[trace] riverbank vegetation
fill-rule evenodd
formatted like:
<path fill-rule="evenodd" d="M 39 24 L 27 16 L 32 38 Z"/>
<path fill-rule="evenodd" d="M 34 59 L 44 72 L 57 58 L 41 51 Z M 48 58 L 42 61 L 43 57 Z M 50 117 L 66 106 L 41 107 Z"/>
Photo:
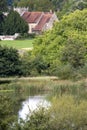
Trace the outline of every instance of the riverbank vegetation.
<path fill-rule="evenodd" d="M 64 129 L 70 130 L 68 129 L 72 130 L 76 130 L 74 129 L 78 130 L 83 129 L 81 130 L 86 130 L 87 126 L 87 102 L 82 100 L 80 101 L 82 102 L 77 103 L 73 96 L 68 96 L 64 95 L 58 99 L 55 98 L 51 107 L 47 109 L 41 108 L 38 110 L 40 111 L 36 111 L 30 116 L 28 121 L 22 122 L 24 124 L 22 125 L 19 124 L 15 126 L 16 129 L 13 128 L 13 130 L 18 130 L 20 127 L 20 130 L 25 130 L 29 129 L 34 130 L 32 129 L 39 130 L 47 130 L 45 129 L 52 130 L 66 130 Z"/>
<path fill-rule="evenodd" d="M 50 130 L 60 130 L 60 129 L 64 130 L 65 128 L 74 130 L 75 129 L 79 130 L 81 128 L 84 130 L 86 130 L 87 115 L 87 81 L 86 79 L 78 81 L 64 80 L 60 80 L 57 78 L 48 78 L 48 79 L 43 77 L 42 79 L 38 78 L 20 79 L 21 78 L 13 80 L 11 78 L 11 82 L 3 84 L 3 82 L 0 86 L 0 112 L 2 115 L 1 117 L 0 115 L 1 120 L 0 121 L 1 130 L 3 130 L 3 128 L 6 130 L 20 130 L 18 129 L 22 130 L 31 129 L 31 130 L 35 129 L 40 130 L 44 130 L 47 128 Z M 16 116 L 19 109 L 20 109 L 21 103 L 24 100 L 30 95 L 34 95 L 34 93 L 38 94 L 39 93 L 48 93 L 47 99 L 51 102 L 51 106 L 46 108 L 42 108 L 41 105 L 39 109 L 34 111 L 31 115 L 27 115 L 27 119 L 25 120 L 19 120 L 21 121 L 20 123 L 16 122 L 17 120 L 17 116 Z M 3 91 L 1 90 L 10 90 L 8 91 Z M 5 107 L 7 109 L 2 109 Z M 5 114 L 3 116 L 2 112 L 3 113 Z M 9 118 L 6 117 L 9 115 Z M 13 123 L 14 121 L 14 125 L 12 125 Z M 1 103 L 2 100 L 3 103 Z"/>

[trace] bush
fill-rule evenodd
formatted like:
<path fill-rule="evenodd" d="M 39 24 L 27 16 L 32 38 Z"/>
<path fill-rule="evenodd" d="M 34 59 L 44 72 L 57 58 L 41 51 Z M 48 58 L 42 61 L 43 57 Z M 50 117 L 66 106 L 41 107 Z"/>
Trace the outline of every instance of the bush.
<path fill-rule="evenodd" d="M 20 34 L 20 36 L 16 38 L 19 40 L 20 39 L 28 39 L 35 38 L 35 34 L 31 34 L 25 33 L 24 34 Z"/>
<path fill-rule="evenodd" d="M 29 120 L 23 121 L 22 120 L 22 124 L 18 124 L 13 128 L 17 128 L 13 130 L 19 130 L 20 127 L 20 130 L 86 130 L 87 128 L 87 102 L 83 100 L 77 101 L 75 100 L 77 99 L 72 96 L 68 96 L 64 95 L 58 98 L 55 97 L 52 101 L 52 105 L 49 109 L 39 108 L 40 109 L 32 113 L 31 116 L 27 119 Z"/>
<path fill-rule="evenodd" d="M 16 49 L 5 47 L 0 46 L 0 77 L 11 76 L 20 75 L 21 73 L 21 63 L 18 52 Z"/>
<path fill-rule="evenodd" d="M 78 130 L 83 129 L 81 130 L 86 130 L 87 126 L 87 102 L 82 100 L 79 103 L 75 101 L 77 100 L 72 96 L 68 96 L 64 95 L 64 96 L 58 98 L 54 98 L 53 100 L 53 104 L 50 110 L 51 114 L 50 125 L 51 129 L 49 130 Z"/>
<path fill-rule="evenodd" d="M 82 76 L 83 77 L 87 77 L 87 63 L 86 63 L 83 68 L 82 68 L 79 70 Z"/>
<path fill-rule="evenodd" d="M 62 65 L 57 67 L 57 76 L 61 78 L 62 79 L 72 79 L 74 75 L 74 70 L 71 65 L 67 64 L 68 65 Z"/>

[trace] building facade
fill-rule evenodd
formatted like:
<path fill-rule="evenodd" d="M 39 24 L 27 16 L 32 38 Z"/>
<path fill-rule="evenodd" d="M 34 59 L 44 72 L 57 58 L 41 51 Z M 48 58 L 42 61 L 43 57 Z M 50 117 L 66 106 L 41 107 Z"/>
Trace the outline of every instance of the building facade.
<path fill-rule="evenodd" d="M 31 12 L 25 11 L 22 16 L 23 19 L 28 23 L 29 29 L 28 33 L 29 33 L 33 34 L 31 33 L 41 34 L 41 33 L 50 29 L 53 27 L 54 22 L 58 21 L 58 19 L 55 13 L 49 12 Z"/>

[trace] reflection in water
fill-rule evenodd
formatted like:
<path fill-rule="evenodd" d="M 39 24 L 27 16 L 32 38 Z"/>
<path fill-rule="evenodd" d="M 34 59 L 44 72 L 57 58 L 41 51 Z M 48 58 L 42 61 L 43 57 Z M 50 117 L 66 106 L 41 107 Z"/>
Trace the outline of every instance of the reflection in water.
<path fill-rule="evenodd" d="M 38 109 L 39 106 L 47 107 L 50 106 L 50 102 L 48 102 L 45 98 L 45 96 L 29 96 L 29 98 L 25 101 L 22 103 L 22 108 L 19 112 L 19 118 L 21 118 L 25 120 L 27 115 L 31 113 L 29 112 L 35 111 L 33 110 Z"/>

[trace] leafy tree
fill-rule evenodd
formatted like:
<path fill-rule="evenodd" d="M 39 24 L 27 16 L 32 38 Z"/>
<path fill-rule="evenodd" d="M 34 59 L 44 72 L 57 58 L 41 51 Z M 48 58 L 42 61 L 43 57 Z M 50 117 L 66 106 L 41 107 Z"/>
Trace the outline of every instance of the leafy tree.
<path fill-rule="evenodd" d="M 45 62 L 48 64 L 49 64 L 49 70 L 51 74 L 52 74 L 57 67 L 58 66 L 60 66 L 65 63 L 62 59 L 61 61 L 61 57 L 62 55 L 64 59 L 64 61 L 66 57 L 70 59 L 71 58 L 74 63 L 67 59 L 66 61 L 74 67 L 77 68 L 82 67 L 87 60 L 87 50 L 86 52 L 87 44 L 87 19 L 86 21 L 87 14 L 87 10 L 79 11 L 78 10 L 69 15 L 64 17 L 60 22 L 55 24 L 53 29 L 47 32 L 43 35 L 36 38 L 34 42 L 34 46 L 33 55 L 40 55 L 44 61 Z M 76 58 L 77 55 L 78 60 L 74 59 Z M 66 56 L 64 56 L 64 55 L 66 52 Z M 77 53 L 78 50 L 78 55 Z M 63 53 L 64 51 L 65 53 Z M 70 50 L 71 49 L 73 50 Z"/>
<path fill-rule="evenodd" d="M 46 71 L 49 65 L 41 59 L 43 57 L 39 56 L 33 57 L 31 54 L 30 50 L 29 52 L 24 54 L 21 61 L 22 61 L 22 75 L 27 76 L 31 75 L 32 76 L 40 75 L 45 71 Z"/>
<path fill-rule="evenodd" d="M 4 33 L 10 35 L 17 33 L 27 33 L 28 31 L 28 25 L 20 16 L 16 11 L 10 11 L 10 12 L 6 18 L 5 20 L 4 27 Z M 10 26 L 9 27 L 9 25 L 10 25 Z"/>
<path fill-rule="evenodd" d="M 7 0 L 0 0 L 0 34 L 3 34 L 3 30 L 4 18 L 3 11 L 7 11 Z"/>
<path fill-rule="evenodd" d="M 44 0 L 28 0 L 24 1 L 26 0 L 23 0 L 19 1 L 17 4 L 16 2 L 17 6 L 22 7 L 29 7 L 29 10 L 32 11 L 49 11 L 54 9 L 54 6 L 51 1 L 47 0 L 43 1 Z"/>
<path fill-rule="evenodd" d="M 2 11 L 2 12 L 7 10 L 7 0 L 0 0 L 0 11 Z"/>
<path fill-rule="evenodd" d="M 83 10 L 85 8 L 87 8 L 87 4 L 86 0 L 49 0 L 52 1 L 55 7 L 55 10 L 59 12 L 57 12 L 58 14 L 59 19 L 60 18 L 67 14 L 68 14 L 76 10 L 76 9 Z"/>
<path fill-rule="evenodd" d="M 0 94 L 0 130 L 9 130 L 9 127 L 13 125 L 13 123 L 16 119 L 16 117 L 14 111 L 14 103 L 15 103 L 12 99 L 12 95 L 7 95 L 9 94 L 6 95 Z"/>
<path fill-rule="evenodd" d="M 62 51 L 61 58 L 62 62 L 71 64 L 72 67 L 76 68 L 84 66 L 86 60 L 85 56 L 87 55 L 87 48 L 84 44 L 77 41 L 72 41 L 72 39 L 70 39 L 63 49 Z"/>
<path fill-rule="evenodd" d="M 1 78 L 3 76 L 11 76 L 18 75 L 21 73 L 20 64 L 21 66 L 21 61 L 20 61 L 18 53 L 16 49 L 4 47 L 0 46 L 0 74 Z"/>
<path fill-rule="evenodd" d="M 4 29 L 3 29 L 5 17 L 1 11 L 0 14 L 0 34 L 3 34 Z"/>
<path fill-rule="evenodd" d="M 38 11 L 49 11 L 50 9 L 56 11 L 58 15 L 58 16 L 60 19 L 65 15 L 69 14 L 77 9 L 82 10 L 85 8 L 87 8 L 87 4 L 86 0 L 43 0 L 45 1 L 41 0 L 25 0 L 27 1 L 23 0 L 18 0 L 20 1 L 16 0 L 15 3 L 16 6 L 25 7 L 29 7 L 30 12 L 31 11 L 35 11 L 33 10 Z"/>
<path fill-rule="evenodd" d="M 52 1 L 52 2 L 55 6 L 56 11 L 57 10 L 61 10 L 63 5 L 66 1 L 62 0 L 49 0 Z"/>

